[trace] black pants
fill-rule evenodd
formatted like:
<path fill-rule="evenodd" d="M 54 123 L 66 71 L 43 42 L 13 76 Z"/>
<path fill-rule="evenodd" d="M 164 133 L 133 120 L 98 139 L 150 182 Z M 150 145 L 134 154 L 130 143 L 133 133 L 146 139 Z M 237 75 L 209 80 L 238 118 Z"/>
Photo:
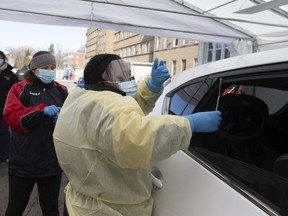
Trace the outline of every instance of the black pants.
<path fill-rule="evenodd" d="M 10 137 L 10 133 L 9 128 L 6 124 L 3 119 L 4 118 L 0 116 L 0 162 L 2 162 L 6 161 L 9 157 L 9 153 Z"/>
<path fill-rule="evenodd" d="M 39 200 L 43 215 L 44 216 L 59 216 L 58 201 L 62 175 L 52 176 L 54 177 L 36 178 L 25 178 L 9 175 L 9 194 L 8 205 L 5 216 L 22 216 L 29 201 L 30 196 L 33 190 L 35 184 L 37 184 L 38 191 L 39 195 Z"/>

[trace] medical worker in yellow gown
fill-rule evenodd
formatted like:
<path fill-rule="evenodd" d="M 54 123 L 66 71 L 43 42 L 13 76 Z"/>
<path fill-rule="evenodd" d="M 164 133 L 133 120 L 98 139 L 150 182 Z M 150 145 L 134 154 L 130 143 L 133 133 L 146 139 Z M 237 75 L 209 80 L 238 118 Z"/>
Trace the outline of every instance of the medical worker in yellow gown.
<path fill-rule="evenodd" d="M 70 93 L 62 107 L 53 135 L 58 160 L 69 181 L 66 187 L 66 205 L 70 216 L 98 215 L 117 216 L 123 215 L 138 216 L 151 215 L 153 205 L 151 171 L 152 165 L 169 157 L 177 152 L 188 148 L 193 132 L 212 132 L 217 130 L 221 120 L 221 112 L 215 111 L 198 113 L 186 116 L 163 115 L 163 116 L 147 115 L 153 108 L 156 101 L 163 89 L 163 84 L 170 76 L 169 72 L 163 61 L 154 60 L 151 73 L 146 79 L 137 85 L 131 74 L 129 64 L 122 60 L 118 55 L 110 54 L 101 54 L 93 57 L 88 63 L 84 71 L 85 89 L 74 89 Z"/>

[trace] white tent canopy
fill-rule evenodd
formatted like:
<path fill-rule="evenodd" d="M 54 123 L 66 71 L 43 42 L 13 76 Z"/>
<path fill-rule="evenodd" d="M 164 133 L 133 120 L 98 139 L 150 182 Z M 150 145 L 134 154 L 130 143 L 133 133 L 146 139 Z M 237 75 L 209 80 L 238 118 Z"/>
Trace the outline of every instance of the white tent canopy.
<path fill-rule="evenodd" d="M 234 45 L 235 51 L 241 54 L 247 52 L 264 50 L 288 46 L 288 5 L 288 0 L 275 0 L 272 2 L 281 2 L 280 6 L 275 9 L 270 9 L 251 14 L 234 13 L 237 11 L 266 2 L 262 0 L 51 0 L 47 1 L 35 0 L 1 0 L 0 9 L 0 20 L 41 24 L 67 26 L 87 27 L 110 29 L 164 37 L 170 37 L 182 39 L 190 39 L 207 42 L 212 42 L 229 43 Z"/>

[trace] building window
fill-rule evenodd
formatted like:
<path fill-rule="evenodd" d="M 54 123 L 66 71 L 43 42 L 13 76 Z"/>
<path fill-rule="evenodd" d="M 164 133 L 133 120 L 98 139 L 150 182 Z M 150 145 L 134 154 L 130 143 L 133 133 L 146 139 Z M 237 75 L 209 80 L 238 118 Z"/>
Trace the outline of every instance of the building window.
<path fill-rule="evenodd" d="M 144 53 L 146 53 L 148 52 L 148 42 L 146 42 L 142 45 L 144 46 L 144 51 L 143 49 Z"/>
<path fill-rule="evenodd" d="M 166 48 L 166 50 L 169 46 L 169 39 L 168 38 L 164 38 L 164 48 Z"/>
<path fill-rule="evenodd" d="M 189 41 L 188 39 L 184 39 L 183 41 L 183 45 L 188 45 Z"/>
<path fill-rule="evenodd" d="M 174 41 L 173 46 L 176 47 L 177 47 L 179 42 L 178 43 L 178 39 L 174 38 Z"/>
<path fill-rule="evenodd" d="M 176 73 L 176 60 L 173 60 L 172 63 L 172 74 L 175 75 Z"/>
<path fill-rule="evenodd" d="M 136 51 L 136 50 L 135 46 L 132 46 L 132 55 L 135 55 Z"/>
<path fill-rule="evenodd" d="M 186 69 L 186 59 L 182 59 L 182 66 L 181 67 L 182 71 L 185 71 Z"/>
<path fill-rule="evenodd" d="M 217 43 L 209 43 L 208 46 L 207 62 L 211 62 L 223 59 L 230 57 L 230 53 L 228 49 L 228 45 L 227 44 Z"/>
<path fill-rule="evenodd" d="M 150 46 L 150 42 L 147 42 L 147 52 L 150 52 L 151 47 Z"/>
<path fill-rule="evenodd" d="M 160 37 L 157 37 L 157 43 L 156 50 L 159 50 L 160 48 Z"/>

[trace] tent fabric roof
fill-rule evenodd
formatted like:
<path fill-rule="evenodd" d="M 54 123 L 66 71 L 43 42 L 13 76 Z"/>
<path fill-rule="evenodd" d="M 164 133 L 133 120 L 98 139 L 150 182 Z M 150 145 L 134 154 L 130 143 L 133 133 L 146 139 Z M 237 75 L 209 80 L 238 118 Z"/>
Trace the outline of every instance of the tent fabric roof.
<path fill-rule="evenodd" d="M 250 42 L 254 47 L 254 51 L 258 51 L 280 47 L 288 46 L 288 5 L 280 6 L 278 9 L 268 10 L 252 14 L 245 14 L 233 13 L 239 10 L 256 5 L 264 0 L 156 0 L 51 0 L 47 1 L 31 0 L 1 0 L 0 9 L 0 20 L 52 25 L 69 26 L 100 28 L 131 32 L 147 35 L 197 40 L 207 42 L 215 42 L 232 43 L 236 41 Z"/>

